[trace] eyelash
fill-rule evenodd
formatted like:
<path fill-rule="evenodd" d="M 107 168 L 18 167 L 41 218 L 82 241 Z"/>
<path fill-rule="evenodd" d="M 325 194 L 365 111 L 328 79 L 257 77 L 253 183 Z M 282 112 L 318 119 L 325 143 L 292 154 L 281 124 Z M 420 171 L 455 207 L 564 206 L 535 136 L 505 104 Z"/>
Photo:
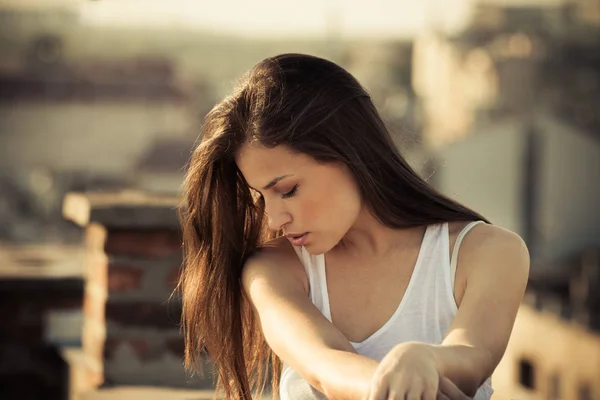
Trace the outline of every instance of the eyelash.
<path fill-rule="evenodd" d="M 291 197 L 295 195 L 299 185 L 297 184 L 288 192 L 283 194 L 282 197 L 284 199 L 290 198 Z"/>

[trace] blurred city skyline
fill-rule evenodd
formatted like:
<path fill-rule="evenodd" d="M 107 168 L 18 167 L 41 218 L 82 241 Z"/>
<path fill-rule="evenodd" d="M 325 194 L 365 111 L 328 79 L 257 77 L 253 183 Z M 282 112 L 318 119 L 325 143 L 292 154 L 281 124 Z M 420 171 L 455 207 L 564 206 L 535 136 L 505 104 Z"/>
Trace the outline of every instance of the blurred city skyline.
<path fill-rule="evenodd" d="M 172 296 L 182 262 L 177 207 L 188 162 L 202 132 L 204 117 L 216 103 L 231 92 L 240 76 L 259 61 L 281 53 L 305 53 L 332 60 L 352 74 L 367 90 L 399 150 L 418 174 L 442 193 L 479 212 L 492 223 L 519 234 L 528 246 L 531 262 L 528 288 L 504 356 L 494 373 L 494 400 L 593 399 L 600 397 L 600 89 L 600 0 L 421 0 L 323 1 L 237 0 L 0 0 L 0 295 L 6 314 L 0 327 L 0 399 L 107 400 L 120 391 L 129 399 L 182 398 L 183 389 L 202 388 L 212 391 L 210 357 L 201 357 L 207 376 L 190 379 L 181 366 L 185 346 L 180 333 L 181 297 Z"/>

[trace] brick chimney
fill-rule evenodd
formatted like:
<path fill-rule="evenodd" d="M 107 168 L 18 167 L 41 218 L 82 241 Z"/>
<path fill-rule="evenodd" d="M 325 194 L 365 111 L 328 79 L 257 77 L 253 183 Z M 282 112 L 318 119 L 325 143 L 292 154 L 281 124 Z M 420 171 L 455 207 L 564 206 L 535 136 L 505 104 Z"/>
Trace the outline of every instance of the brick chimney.
<path fill-rule="evenodd" d="M 86 254 L 82 345 L 84 354 L 102 366 L 100 381 L 105 385 L 141 385 L 204 388 L 213 388 L 210 364 L 206 365 L 206 377 L 191 377 L 183 368 L 183 341 L 180 331 L 181 300 L 177 294 L 173 294 L 182 260 L 181 238 L 176 210 L 179 202 L 176 197 L 153 195 L 130 191 L 116 193 L 71 193 L 66 196 L 63 206 L 63 215 L 86 230 L 85 238 Z"/>

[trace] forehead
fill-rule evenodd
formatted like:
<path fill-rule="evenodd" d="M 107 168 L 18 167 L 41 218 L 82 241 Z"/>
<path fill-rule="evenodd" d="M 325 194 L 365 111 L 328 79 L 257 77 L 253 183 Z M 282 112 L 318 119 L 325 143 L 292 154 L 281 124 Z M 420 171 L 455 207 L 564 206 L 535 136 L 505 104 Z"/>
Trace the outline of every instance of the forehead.
<path fill-rule="evenodd" d="M 285 175 L 294 175 L 299 174 L 314 166 L 317 163 L 309 156 L 291 151 L 286 147 L 281 145 L 273 148 L 269 148 L 256 144 L 245 144 L 240 150 L 236 156 L 236 162 L 246 181 L 252 186 L 256 188 L 264 186 L 272 179 L 278 176 Z"/>

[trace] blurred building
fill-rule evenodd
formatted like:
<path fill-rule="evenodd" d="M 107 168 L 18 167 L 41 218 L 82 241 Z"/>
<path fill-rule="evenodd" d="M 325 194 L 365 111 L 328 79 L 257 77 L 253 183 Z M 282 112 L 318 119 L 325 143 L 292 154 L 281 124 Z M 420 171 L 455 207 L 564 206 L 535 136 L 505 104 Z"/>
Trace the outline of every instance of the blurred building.
<path fill-rule="evenodd" d="M 600 301 L 597 294 L 600 290 L 600 70 L 600 4 L 596 1 L 485 1 L 476 2 L 471 22 L 462 32 L 451 35 L 433 31 L 416 40 L 415 46 L 413 82 L 423 120 L 423 140 L 434 149 L 437 162 L 434 184 L 445 193 L 478 210 L 494 223 L 519 233 L 526 241 L 531 252 L 532 265 L 527 298 L 521 309 L 505 358 L 494 375 L 499 398 L 542 399 L 587 399 L 600 397 Z"/>
<path fill-rule="evenodd" d="M 192 111 L 188 106 L 189 97 L 175 80 L 173 67 L 169 61 L 160 59 L 102 60 L 91 60 L 84 64 L 64 63 L 60 57 L 63 52 L 60 37 L 40 37 L 32 47 L 31 61 L 26 68 L 14 71 L 0 71 L 0 129 L 3 133 L 0 145 L 0 169 L 25 168 L 42 165 L 59 170 L 92 170 L 100 174 L 126 175 L 130 173 L 135 162 L 152 144 L 153 140 L 165 135 L 172 138 L 188 136 L 193 126 Z"/>
<path fill-rule="evenodd" d="M 439 169 L 435 180 L 439 187 L 478 209 L 494 221 L 521 234 L 527 241 L 534 259 L 545 261 L 565 257 L 584 248 L 600 246 L 600 214 L 598 210 L 600 143 L 600 27 L 581 19 L 576 10 L 588 3 L 557 3 L 553 6 L 535 7 L 506 6 L 485 0 L 475 10 L 472 24 L 459 34 L 452 36 L 433 33 L 420 38 L 415 45 L 413 82 L 423 117 L 423 140 L 437 149 L 443 168 Z"/>
<path fill-rule="evenodd" d="M 505 6 L 503 2 L 483 1 L 475 7 L 471 23 L 464 31 L 452 36 L 432 32 L 416 40 L 415 47 L 413 84 L 420 101 L 424 117 L 423 136 L 429 145 L 438 146 L 448 143 L 468 134 L 477 128 L 491 124 L 505 116 L 526 118 L 536 112 L 543 111 L 558 115 L 567 122 L 596 135 L 600 128 L 599 100 L 597 94 L 600 84 L 600 24 L 593 18 L 581 18 L 584 9 L 594 9 L 595 2 L 564 3 L 559 2 L 549 6 Z"/>
<path fill-rule="evenodd" d="M 8 195 L 0 204 L 0 219 L 6 221 L 1 236 L 6 239 L 36 241 L 44 236 L 38 223 L 49 217 L 54 224 L 60 221 L 60 204 L 64 193 L 70 190 L 89 190 L 131 186 L 139 158 L 150 150 L 155 140 L 193 137 L 197 121 L 189 94 L 178 82 L 174 66 L 169 60 L 155 57 L 112 60 L 89 60 L 75 64 L 65 56 L 67 50 L 62 37 L 51 34 L 35 38 L 23 56 L 24 61 L 17 69 L 6 64 L 0 70 L 0 182 Z"/>
<path fill-rule="evenodd" d="M 164 139 L 156 141 L 152 147 L 140 158 L 135 170 L 135 177 L 133 185 L 137 188 L 154 193 L 169 193 L 175 195 L 180 193 L 186 167 L 194 147 L 194 141 L 189 138 L 185 139 Z"/>
<path fill-rule="evenodd" d="M 517 118 L 506 118 L 490 126 L 476 130 L 471 136 L 443 147 L 437 155 L 444 166 L 437 171 L 435 181 L 439 188 L 478 210 L 495 223 L 519 233 L 527 242 L 532 259 L 538 264 L 546 265 L 550 262 L 568 257 L 584 249 L 600 247 L 600 210 L 597 206 L 600 202 L 600 144 L 597 139 L 551 115 L 541 114 L 527 122 Z"/>

